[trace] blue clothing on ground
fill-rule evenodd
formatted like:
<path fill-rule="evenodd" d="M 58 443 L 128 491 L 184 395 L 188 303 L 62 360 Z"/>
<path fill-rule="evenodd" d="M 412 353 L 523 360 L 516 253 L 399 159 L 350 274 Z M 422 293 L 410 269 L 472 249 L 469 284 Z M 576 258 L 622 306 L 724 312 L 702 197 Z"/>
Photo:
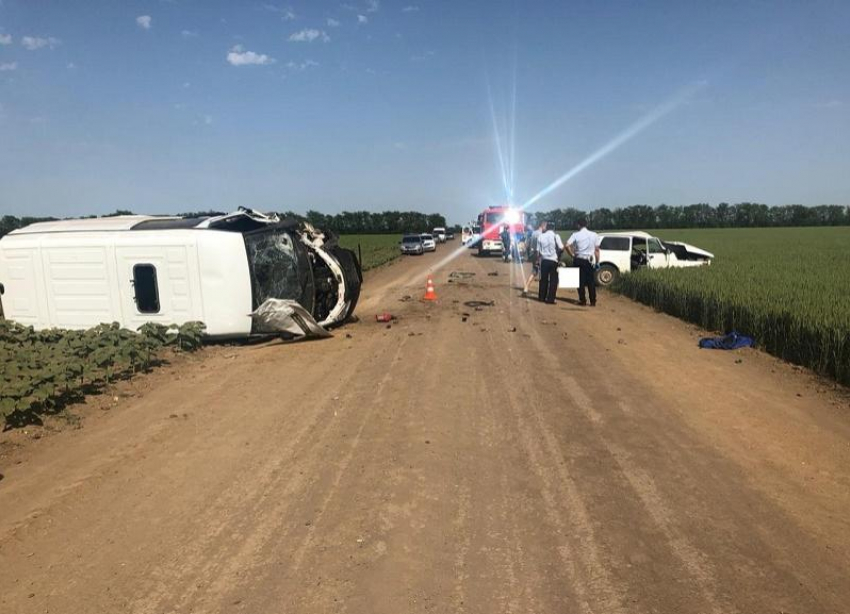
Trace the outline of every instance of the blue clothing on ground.
<path fill-rule="evenodd" d="M 699 347 L 705 349 L 717 349 L 732 350 L 747 347 L 752 347 L 756 344 L 751 337 L 741 335 L 735 331 L 733 331 L 722 337 L 708 337 L 700 339 L 699 343 Z"/>

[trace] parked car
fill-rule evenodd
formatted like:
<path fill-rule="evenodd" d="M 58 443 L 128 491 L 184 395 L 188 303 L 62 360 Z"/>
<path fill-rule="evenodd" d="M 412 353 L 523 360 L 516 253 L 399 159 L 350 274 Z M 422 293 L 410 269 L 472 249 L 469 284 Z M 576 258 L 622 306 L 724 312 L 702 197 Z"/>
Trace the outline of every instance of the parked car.
<path fill-rule="evenodd" d="M 426 233 L 420 235 L 423 245 L 425 251 L 436 251 L 436 241 L 433 235 Z"/>
<path fill-rule="evenodd" d="M 404 235 L 400 243 L 400 249 L 402 254 L 411 254 L 420 255 L 424 254 L 425 249 L 424 246 L 422 236 L 418 235 Z"/>
<path fill-rule="evenodd" d="M 644 267 L 655 269 L 660 268 L 678 268 L 710 265 L 714 254 L 685 243 L 673 241 L 664 241 L 645 232 L 644 231 L 600 233 L 601 238 L 599 267 L 596 274 L 597 283 L 602 286 L 610 285 L 622 274 Z"/>
<path fill-rule="evenodd" d="M 445 243 L 447 239 L 447 235 L 445 227 L 437 227 L 433 229 L 432 234 L 437 242 L 441 243 Z"/>

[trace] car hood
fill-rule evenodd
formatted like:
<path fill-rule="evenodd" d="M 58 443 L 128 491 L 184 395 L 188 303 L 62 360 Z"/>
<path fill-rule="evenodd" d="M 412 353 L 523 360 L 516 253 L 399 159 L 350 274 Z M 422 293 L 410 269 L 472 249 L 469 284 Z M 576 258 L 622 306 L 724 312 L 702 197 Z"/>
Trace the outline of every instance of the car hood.
<path fill-rule="evenodd" d="M 711 259 L 715 257 L 713 253 L 707 251 L 689 244 L 683 242 L 675 241 L 663 241 L 664 244 L 668 245 L 672 245 L 679 246 L 685 249 L 689 254 L 706 258 Z"/>

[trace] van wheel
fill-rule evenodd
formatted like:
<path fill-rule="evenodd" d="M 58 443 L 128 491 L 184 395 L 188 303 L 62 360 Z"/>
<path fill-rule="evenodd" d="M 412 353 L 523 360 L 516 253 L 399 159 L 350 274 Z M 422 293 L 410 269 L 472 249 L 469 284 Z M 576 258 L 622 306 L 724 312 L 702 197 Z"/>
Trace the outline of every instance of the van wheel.
<path fill-rule="evenodd" d="M 596 272 L 596 281 L 598 286 L 607 286 L 612 284 L 619 276 L 619 272 L 617 268 L 608 264 L 603 264 Z"/>

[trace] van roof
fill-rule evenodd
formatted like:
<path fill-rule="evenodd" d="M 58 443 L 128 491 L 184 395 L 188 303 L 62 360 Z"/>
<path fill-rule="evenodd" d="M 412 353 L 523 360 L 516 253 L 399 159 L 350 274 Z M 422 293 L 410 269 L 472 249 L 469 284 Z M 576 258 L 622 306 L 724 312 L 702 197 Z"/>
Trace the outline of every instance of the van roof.
<path fill-rule="evenodd" d="M 9 235 L 15 235 L 62 232 L 120 231 L 133 229 L 136 225 L 153 220 L 179 220 L 179 217 L 134 215 L 118 216 L 94 218 L 62 220 L 33 223 L 25 227 L 12 231 Z"/>

